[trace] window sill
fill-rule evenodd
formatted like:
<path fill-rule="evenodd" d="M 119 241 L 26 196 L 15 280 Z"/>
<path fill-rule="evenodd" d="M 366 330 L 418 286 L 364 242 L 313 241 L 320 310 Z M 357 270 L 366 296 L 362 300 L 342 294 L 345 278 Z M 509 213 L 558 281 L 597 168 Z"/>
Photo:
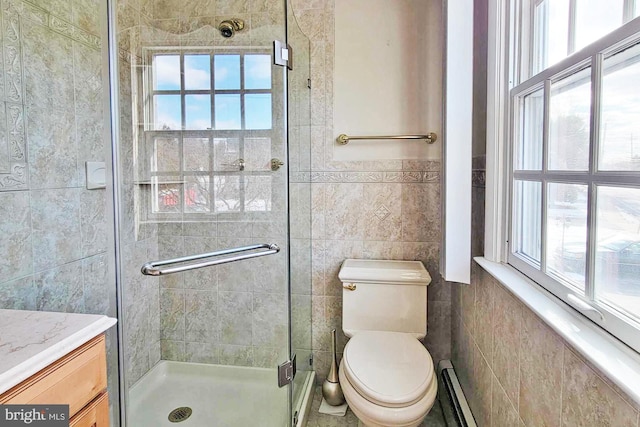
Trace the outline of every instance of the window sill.
<path fill-rule="evenodd" d="M 631 398 L 640 405 L 640 355 L 613 337 L 596 325 L 527 278 L 512 267 L 499 263 L 489 261 L 483 257 L 475 257 L 475 261 L 526 305 L 557 333 Z"/>

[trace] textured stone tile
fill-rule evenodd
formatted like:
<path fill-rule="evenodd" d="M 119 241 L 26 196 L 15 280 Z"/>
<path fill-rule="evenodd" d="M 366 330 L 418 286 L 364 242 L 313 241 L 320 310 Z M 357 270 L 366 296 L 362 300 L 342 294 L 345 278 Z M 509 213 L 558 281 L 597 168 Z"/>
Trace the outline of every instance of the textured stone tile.
<path fill-rule="evenodd" d="M 184 341 L 185 335 L 185 291 L 181 289 L 161 289 L 160 294 L 160 320 L 161 336 L 163 340 Z"/>
<path fill-rule="evenodd" d="M 81 190 L 80 197 L 80 211 L 82 242 L 82 253 L 83 257 L 88 257 L 99 253 L 106 252 L 108 248 L 108 241 L 106 213 L 106 192 L 103 190 Z"/>
<path fill-rule="evenodd" d="M 82 262 L 78 261 L 60 266 L 60 267 L 38 273 L 34 275 L 34 280 L 37 290 L 37 311 L 46 311 L 76 313 L 80 313 L 84 312 L 84 300 L 82 278 Z"/>
<path fill-rule="evenodd" d="M 509 400 L 505 391 L 497 378 L 493 376 L 492 390 L 491 421 L 491 425 L 495 427 L 512 427 L 520 425 L 519 415 L 512 401 Z"/>
<path fill-rule="evenodd" d="M 80 259 L 82 255 L 80 208 L 80 189 L 51 189 L 51 190 L 31 192 L 31 201 L 33 236 L 33 251 L 34 267 L 36 271 L 52 267 Z"/>
<path fill-rule="evenodd" d="M 363 244 L 363 248 L 362 257 L 366 259 L 403 260 L 403 242 L 374 241 L 365 241 Z"/>
<path fill-rule="evenodd" d="M 253 362 L 252 366 L 256 367 L 269 368 L 274 368 L 280 364 L 288 358 L 286 349 L 286 345 L 279 348 L 265 347 L 258 347 L 254 346 L 252 349 L 253 353 Z"/>
<path fill-rule="evenodd" d="M 104 98 L 102 76 L 102 59 L 101 52 L 74 41 L 73 45 L 75 112 L 75 120 L 77 132 L 78 170 L 81 185 L 85 180 L 85 161 L 105 161 L 105 146 L 109 144 L 104 135 Z M 96 0 L 81 0 L 82 3 L 88 3 Z"/>
<path fill-rule="evenodd" d="M 218 364 L 219 362 L 218 352 L 219 350 L 216 344 L 196 342 L 186 342 L 185 347 L 185 362 L 197 363 Z"/>
<path fill-rule="evenodd" d="M 510 293 L 500 285 L 495 285 L 494 297 L 493 364 L 493 370 L 511 402 L 517 407 L 519 398 L 520 373 L 519 366 L 520 339 L 521 339 L 522 306 Z"/>
<path fill-rule="evenodd" d="M 560 424 L 563 355 L 564 345 L 558 336 L 538 319 L 533 312 L 524 309 L 520 347 L 520 379 L 519 402 L 519 413 L 526 426 L 556 426 Z"/>
<path fill-rule="evenodd" d="M 564 379 L 562 397 L 562 426 L 621 426 L 636 427 L 638 419 L 638 412 L 610 387 L 592 370 L 567 348 L 564 353 Z"/>
<path fill-rule="evenodd" d="M 250 346 L 226 345 L 219 345 L 219 363 L 223 365 L 242 366 L 253 366 L 253 348 Z"/>
<path fill-rule="evenodd" d="M 488 363 L 477 345 L 474 345 L 473 356 L 472 392 L 468 396 L 470 405 L 475 418 L 479 426 L 490 426 L 492 391 L 491 393 L 492 381 L 492 373 Z"/>
<path fill-rule="evenodd" d="M 365 219 L 362 214 L 364 201 L 363 196 L 363 184 L 359 183 L 340 183 L 336 184 L 326 184 L 326 205 L 325 216 L 326 238 L 334 240 L 362 240 L 365 232 Z"/>
<path fill-rule="evenodd" d="M 253 333 L 252 343 L 254 346 L 271 347 L 285 347 L 288 336 L 288 318 L 286 297 L 282 294 L 272 294 L 254 293 L 253 298 L 253 323 L 252 327 Z"/>
<path fill-rule="evenodd" d="M 186 0 L 180 3 L 180 7 L 176 7 L 175 3 L 170 0 L 155 0 L 153 7 L 153 18 L 158 19 L 185 18 L 200 16 L 212 16 L 216 15 L 216 0 Z"/>
<path fill-rule="evenodd" d="M 439 242 L 440 238 L 441 217 L 440 210 L 440 189 L 438 184 L 402 184 L 402 240 L 409 242 Z"/>
<path fill-rule="evenodd" d="M 185 340 L 188 342 L 198 342 L 213 343 L 217 342 L 217 336 L 218 328 L 216 327 L 217 319 L 217 293 L 210 291 L 203 291 L 185 290 Z"/>
<path fill-rule="evenodd" d="M 478 325 L 475 330 L 475 338 L 479 348 L 488 362 L 492 364 L 493 356 L 493 341 L 494 319 L 494 282 L 490 275 L 482 271 L 479 275 L 477 280 L 474 285 L 476 290 L 475 325 Z"/>
<path fill-rule="evenodd" d="M 292 346 L 295 348 L 312 349 L 311 326 L 312 317 L 311 300 L 311 295 L 301 295 L 293 294 L 291 297 L 292 300 L 291 305 Z"/>
<path fill-rule="evenodd" d="M 35 310 L 36 308 L 37 290 L 31 276 L 26 277 L 0 284 L 0 308 L 4 309 L 27 310 Z"/>
<path fill-rule="evenodd" d="M 31 210 L 28 192 L 7 192 L 0 194 L 0 230 L 0 276 L 3 282 L 29 274 L 33 271 L 32 252 Z"/>
<path fill-rule="evenodd" d="M 427 335 L 425 338 L 425 345 L 429 351 L 436 367 L 440 360 L 451 358 L 451 301 L 428 301 L 427 320 Z"/>
<path fill-rule="evenodd" d="M 252 341 L 253 294 L 246 292 L 218 292 L 218 305 L 219 333 L 220 343 L 227 344 L 250 346 Z"/>
<path fill-rule="evenodd" d="M 71 7 L 71 14 L 72 18 L 71 22 L 80 28 L 95 35 L 99 35 L 101 30 L 101 23 L 102 11 L 99 0 L 73 0 Z"/>
<path fill-rule="evenodd" d="M 82 274 L 83 282 L 84 304 L 85 312 L 95 314 L 113 314 L 111 307 L 111 295 L 115 294 L 114 283 L 112 280 L 108 280 L 107 254 L 99 254 L 82 260 Z"/>
<path fill-rule="evenodd" d="M 208 267 L 210 268 L 203 268 L 195 270 L 187 271 L 183 273 L 183 283 L 185 288 L 189 289 L 209 291 L 217 291 L 218 287 L 218 270 L 215 268 Z"/>
<path fill-rule="evenodd" d="M 166 340 L 164 339 L 160 341 L 161 349 L 161 356 L 162 360 L 179 361 L 186 361 L 186 349 L 185 342 L 181 341 Z"/>
<path fill-rule="evenodd" d="M 365 240 L 373 240 L 396 241 L 400 240 L 402 231 L 402 184 L 392 184 L 374 183 L 374 184 L 363 184 L 363 211 L 360 215 L 364 215 L 364 225 L 366 232 L 363 236 Z"/>
<path fill-rule="evenodd" d="M 472 267 L 471 285 L 460 285 L 461 301 L 461 315 L 463 322 L 472 334 L 475 332 L 475 321 L 476 297 L 477 283 L 479 279 L 478 274 L 478 269 L 481 268 L 474 263 Z"/>

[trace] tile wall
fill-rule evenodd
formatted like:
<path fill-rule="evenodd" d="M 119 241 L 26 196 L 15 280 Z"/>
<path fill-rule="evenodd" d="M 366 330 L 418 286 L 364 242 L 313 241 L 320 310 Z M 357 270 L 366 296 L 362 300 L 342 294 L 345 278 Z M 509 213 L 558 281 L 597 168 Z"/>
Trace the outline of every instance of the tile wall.
<path fill-rule="evenodd" d="M 346 340 L 341 331 L 342 289 L 337 276 L 342 261 L 346 258 L 372 258 L 422 260 L 434 279 L 428 290 L 428 333 L 425 342 L 435 361 L 450 357 L 450 285 L 441 280 L 439 274 L 439 258 L 441 225 L 440 202 L 440 161 L 335 162 L 332 158 L 335 134 L 333 125 L 334 0 L 292 0 L 293 10 L 299 26 L 311 41 L 311 120 L 309 130 L 311 136 L 310 159 L 311 172 L 300 171 L 294 179 L 311 182 L 312 204 L 312 287 L 310 296 L 312 303 L 312 346 L 316 370 L 320 382 L 327 375 L 330 361 L 331 328 L 339 330 L 338 351 L 342 353 Z M 440 99 L 440 95 L 434 94 L 434 99 Z"/>
<path fill-rule="evenodd" d="M 109 161 L 109 144 L 104 132 L 106 122 L 103 53 L 107 46 L 102 36 L 104 11 L 100 0 L 45 1 L 1 0 L 0 5 L 0 57 L 0 205 L 0 308 L 115 315 L 115 282 L 110 253 L 110 195 L 105 189 L 87 190 L 85 184 L 85 161 Z M 108 334 L 109 364 L 109 387 L 114 391 L 117 386 L 117 355 L 115 333 L 113 328 Z"/>
<path fill-rule="evenodd" d="M 479 426 L 638 426 L 638 413 L 640 407 L 614 385 L 513 295 L 480 267 L 474 263 L 471 286 L 455 285 L 453 296 L 452 349 L 454 366 L 474 415 Z"/>

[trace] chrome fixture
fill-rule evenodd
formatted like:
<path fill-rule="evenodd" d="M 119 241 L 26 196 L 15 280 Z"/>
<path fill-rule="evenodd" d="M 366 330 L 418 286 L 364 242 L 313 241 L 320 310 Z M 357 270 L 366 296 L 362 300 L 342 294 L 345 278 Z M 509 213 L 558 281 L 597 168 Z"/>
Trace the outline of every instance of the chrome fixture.
<path fill-rule="evenodd" d="M 243 158 L 239 158 L 231 163 L 222 163 L 222 167 L 223 166 L 237 167 L 239 171 L 244 171 L 245 167 L 245 161 Z"/>
<path fill-rule="evenodd" d="M 234 19 L 225 20 L 221 22 L 218 28 L 224 38 L 230 38 L 234 35 L 236 31 L 241 31 L 244 29 L 245 25 L 244 21 L 240 19 Z"/>
<path fill-rule="evenodd" d="M 425 135 L 406 135 L 384 136 L 349 136 L 345 134 L 338 135 L 337 142 L 342 145 L 346 145 L 351 140 L 386 140 L 390 139 L 397 140 L 420 140 L 424 139 L 428 144 L 433 144 L 437 139 L 437 134 L 432 132 Z"/>
<path fill-rule="evenodd" d="M 209 253 L 200 254 L 165 260 L 148 262 L 142 266 L 141 271 L 143 275 L 155 276 L 159 276 L 181 272 L 222 264 L 258 257 L 279 253 L 280 249 L 277 244 L 257 244 L 249 246 L 227 249 Z M 172 264 L 181 264 L 186 262 L 198 260 L 243 252 L 260 250 L 258 249 L 267 249 L 256 252 L 223 258 L 219 258 L 203 262 L 176 266 L 162 269 L 160 267 Z"/>

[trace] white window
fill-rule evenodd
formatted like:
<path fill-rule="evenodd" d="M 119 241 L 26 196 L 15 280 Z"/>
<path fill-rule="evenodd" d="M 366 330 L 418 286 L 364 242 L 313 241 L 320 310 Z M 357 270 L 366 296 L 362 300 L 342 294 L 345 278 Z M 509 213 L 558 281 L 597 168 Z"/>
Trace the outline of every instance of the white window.
<path fill-rule="evenodd" d="M 145 55 L 149 65 L 145 86 L 145 158 L 149 159 L 149 174 L 151 186 L 151 207 L 148 213 L 158 218 L 169 218 L 173 215 L 200 215 L 241 212 L 263 212 L 271 210 L 272 200 L 271 194 L 272 178 L 269 165 L 272 150 L 273 126 L 272 76 L 271 71 L 272 58 L 269 52 L 255 50 L 242 52 L 154 50 Z"/>
<path fill-rule="evenodd" d="M 579 310 L 628 345 L 640 352 L 640 19 L 636 19 L 640 5 L 631 0 L 526 0 L 515 5 L 520 26 L 516 30 L 511 75 L 520 77 L 511 85 L 507 143 L 509 168 L 508 263 L 563 300 Z"/>

